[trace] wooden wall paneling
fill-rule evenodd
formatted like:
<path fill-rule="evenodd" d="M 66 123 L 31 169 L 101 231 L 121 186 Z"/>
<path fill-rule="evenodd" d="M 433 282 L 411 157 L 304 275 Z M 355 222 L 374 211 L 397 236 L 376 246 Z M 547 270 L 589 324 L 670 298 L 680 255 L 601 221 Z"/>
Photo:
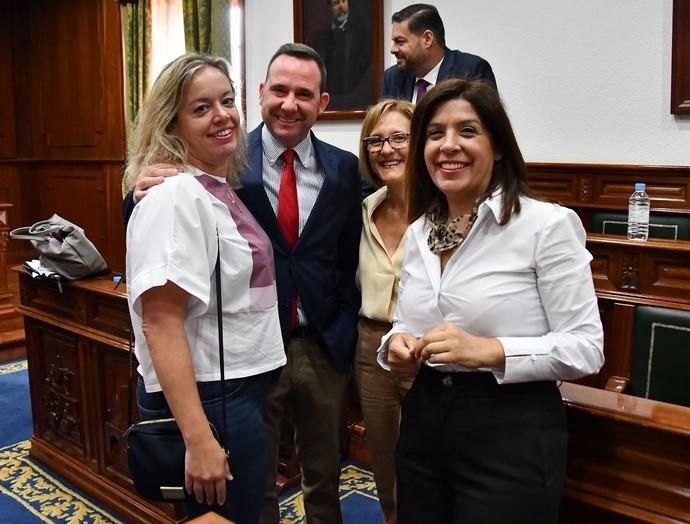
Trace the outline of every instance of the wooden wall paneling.
<path fill-rule="evenodd" d="M 34 11 L 38 2 L 25 2 L 21 0 L 10 0 L 6 3 L 12 18 L 11 36 L 12 64 L 12 75 L 14 79 L 14 122 L 16 137 L 16 158 L 36 158 L 40 149 L 41 139 L 41 118 L 40 69 L 35 58 L 36 50 Z"/>
<path fill-rule="evenodd" d="M 103 83 L 105 120 L 104 139 L 104 146 L 105 158 L 123 162 L 126 157 L 126 122 L 124 104 L 124 74 L 120 2 L 106 1 L 102 3 L 101 22 L 103 33 L 104 51 L 99 59 L 103 62 Z"/>
<path fill-rule="evenodd" d="M 671 114 L 690 114 L 690 0 L 674 0 L 673 7 L 672 52 L 671 106 Z"/>
<path fill-rule="evenodd" d="M 124 163 L 113 163 L 105 166 L 107 182 L 106 187 L 107 194 L 106 195 L 107 205 L 105 211 L 107 214 L 106 221 L 108 229 L 107 236 L 108 236 L 107 251 L 104 255 L 113 272 L 123 273 L 125 269 L 125 229 L 122 217 L 122 210 L 123 200 L 121 187 L 124 168 Z"/>
<path fill-rule="evenodd" d="M 12 38 L 13 4 L 3 5 L 3 14 L 0 18 L 0 71 L 2 71 L 0 78 L 0 120 L 0 158 L 11 158 L 16 156 L 15 108 L 14 103 L 14 68 L 12 52 Z"/>
<path fill-rule="evenodd" d="M 12 204 L 12 208 L 8 209 L 7 215 L 9 228 L 14 228 L 24 225 L 23 222 L 20 179 L 16 164 L 0 164 L 0 202 Z M 15 242 L 11 240 L 10 244 Z"/>
<path fill-rule="evenodd" d="M 107 253 L 108 247 L 107 204 L 106 197 L 106 178 L 104 166 L 99 162 L 93 163 L 52 163 L 36 165 L 36 170 L 40 171 L 38 183 L 39 216 L 44 219 L 55 213 L 75 223 L 84 229 L 88 237 L 102 253 Z"/>
<path fill-rule="evenodd" d="M 41 215 L 40 208 L 40 199 L 38 195 L 40 188 L 40 171 L 34 161 L 16 161 L 2 166 L 2 168 L 15 170 L 18 190 L 13 202 L 14 206 L 11 211 L 11 227 L 29 226 L 38 220 L 48 218 Z M 28 240 L 11 240 L 8 247 L 8 260 L 12 263 L 20 263 L 28 259 L 37 258 L 37 252 Z"/>
<path fill-rule="evenodd" d="M 43 108 L 42 116 L 45 152 L 49 157 L 58 158 L 93 157 L 100 153 L 97 148 L 104 129 L 103 62 L 100 58 L 103 50 L 102 34 L 99 12 L 103 3 L 90 0 L 74 0 L 69 2 L 41 2 L 40 8 L 36 10 L 37 30 L 40 51 L 37 56 L 40 66 L 41 99 Z"/>
<path fill-rule="evenodd" d="M 651 199 L 652 212 L 690 215 L 690 166 L 645 166 L 623 165 L 585 164 L 528 163 L 528 180 L 530 185 L 538 194 L 578 211 L 582 209 L 607 209 L 627 212 L 628 199 L 633 190 L 635 182 L 645 182 Z M 585 223 L 586 229 L 590 225 Z"/>
<path fill-rule="evenodd" d="M 42 158 L 80 160 L 85 159 L 120 160 L 124 159 L 125 141 L 122 70 L 122 51 L 119 6 L 117 2 L 85 0 L 73 0 L 69 2 L 39 2 L 34 12 L 36 35 L 34 39 L 37 51 L 33 57 L 39 74 L 42 130 Z"/>

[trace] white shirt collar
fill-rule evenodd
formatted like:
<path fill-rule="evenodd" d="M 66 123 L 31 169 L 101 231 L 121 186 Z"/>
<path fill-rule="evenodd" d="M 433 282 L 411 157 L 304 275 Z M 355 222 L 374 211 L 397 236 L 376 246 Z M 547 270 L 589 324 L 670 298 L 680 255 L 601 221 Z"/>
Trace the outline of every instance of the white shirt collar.
<path fill-rule="evenodd" d="M 421 78 L 425 80 L 430 84 L 429 88 L 433 86 L 437 83 L 439 73 L 441 65 L 445 56 L 437 63 L 435 67 L 430 70 L 424 77 L 416 77 L 415 82 Z"/>
<path fill-rule="evenodd" d="M 273 136 L 265 125 L 262 128 L 262 146 L 264 154 L 267 158 L 272 167 L 287 148 L 283 145 Z M 312 148 L 311 135 L 307 134 L 305 138 L 293 148 L 301 164 L 306 167 L 312 155 Z"/>

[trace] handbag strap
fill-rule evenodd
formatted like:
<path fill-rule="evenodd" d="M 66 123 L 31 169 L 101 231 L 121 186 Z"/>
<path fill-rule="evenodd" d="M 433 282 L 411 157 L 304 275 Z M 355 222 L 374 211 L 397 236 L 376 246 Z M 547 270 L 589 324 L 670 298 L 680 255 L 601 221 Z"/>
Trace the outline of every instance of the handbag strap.
<path fill-rule="evenodd" d="M 224 352 L 223 338 L 221 276 L 220 271 L 220 243 L 218 231 L 216 229 L 217 237 L 217 255 L 215 267 L 216 285 L 216 298 L 219 348 L 219 359 L 221 382 L 221 400 L 222 408 L 223 438 L 227 439 L 227 423 L 225 389 Z M 133 331 L 130 325 L 130 333 L 128 345 L 129 357 L 128 404 L 128 414 L 127 425 L 129 428 L 132 424 L 132 393 L 133 363 L 133 353 L 134 339 Z"/>
<path fill-rule="evenodd" d="M 227 423 L 225 391 L 224 351 L 223 327 L 222 314 L 222 300 L 220 262 L 220 243 L 218 231 L 216 229 L 217 237 L 217 256 L 215 268 L 216 282 L 216 293 L 217 315 L 218 335 L 219 359 L 221 383 L 221 388 L 223 433 L 223 439 L 227 439 Z"/>

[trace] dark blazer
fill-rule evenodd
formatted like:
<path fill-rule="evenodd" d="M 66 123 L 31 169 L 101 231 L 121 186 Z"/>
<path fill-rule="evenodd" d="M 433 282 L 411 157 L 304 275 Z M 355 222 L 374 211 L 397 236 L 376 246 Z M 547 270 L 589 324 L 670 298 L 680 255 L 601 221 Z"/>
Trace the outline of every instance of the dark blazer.
<path fill-rule="evenodd" d="M 360 305 L 360 294 L 354 281 L 358 263 L 361 228 L 361 187 L 357 159 L 353 154 L 323 142 L 311 135 L 317 159 L 325 174 L 323 185 L 293 252 L 289 250 L 263 185 L 261 132 L 262 124 L 249 134 L 250 169 L 240 177 L 242 186 L 237 193 L 272 240 L 274 251 L 279 308 L 282 331 L 286 346 L 289 339 L 290 301 L 295 288 L 309 324 L 320 336 L 325 350 L 339 369 L 347 371 L 353 363 L 356 338 L 356 326 Z"/>
<path fill-rule="evenodd" d="M 487 61 L 479 56 L 455 50 L 446 49 L 440 68 L 437 82 L 450 78 L 474 79 L 479 78 L 487 80 L 496 85 L 496 81 L 490 65 Z M 395 65 L 385 70 L 384 74 L 381 98 L 391 98 L 412 100 L 416 79 L 414 75 L 401 70 Z"/>
<path fill-rule="evenodd" d="M 240 176 L 242 186 L 237 193 L 271 239 L 274 251 L 280 323 L 286 348 L 290 338 L 291 300 L 293 290 L 297 290 L 302 308 L 312 329 L 318 333 L 324 348 L 337 368 L 346 371 L 352 366 L 356 341 L 356 329 L 361 297 L 355 281 L 355 275 L 358 263 L 361 228 L 361 200 L 362 188 L 357 159 L 353 154 L 323 142 L 311 135 L 318 162 L 325 174 L 322 188 L 293 252 L 289 250 L 263 185 L 262 162 L 261 124 L 249 134 L 250 169 Z M 123 216 L 126 223 L 134 207 L 131 190 L 123 202 Z"/>

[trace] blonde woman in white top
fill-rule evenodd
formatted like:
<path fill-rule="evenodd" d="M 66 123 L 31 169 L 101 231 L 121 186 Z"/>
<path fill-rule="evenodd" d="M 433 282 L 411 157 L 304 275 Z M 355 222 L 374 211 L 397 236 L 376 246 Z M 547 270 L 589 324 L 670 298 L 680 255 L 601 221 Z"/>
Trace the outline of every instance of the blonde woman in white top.
<path fill-rule="evenodd" d="M 397 301 L 397 290 L 404 250 L 404 239 L 408 221 L 407 206 L 404 191 L 404 172 L 407 159 L 411 118 L 414 106 L 407 101 L 385 100 L 372 107 L 363 121 L 360 145 L 360 171 L 372 186 L 379 189 L 363 201 L 363 226 L 360 244 L 358 280 L 360 284 L 362 299 L 358 329 L 359 337 L 355 366 L 355 375 L 366 428 L 366 440 L 370 451 L 377 490 L 386 523 L 396 523 L 394 452 L 398 434 L 401 402 L 412 383 L 412 379 L 400 378 L 383 370 L 377 363 L 376 352 L 382 338 L 390 329 Z"/>

